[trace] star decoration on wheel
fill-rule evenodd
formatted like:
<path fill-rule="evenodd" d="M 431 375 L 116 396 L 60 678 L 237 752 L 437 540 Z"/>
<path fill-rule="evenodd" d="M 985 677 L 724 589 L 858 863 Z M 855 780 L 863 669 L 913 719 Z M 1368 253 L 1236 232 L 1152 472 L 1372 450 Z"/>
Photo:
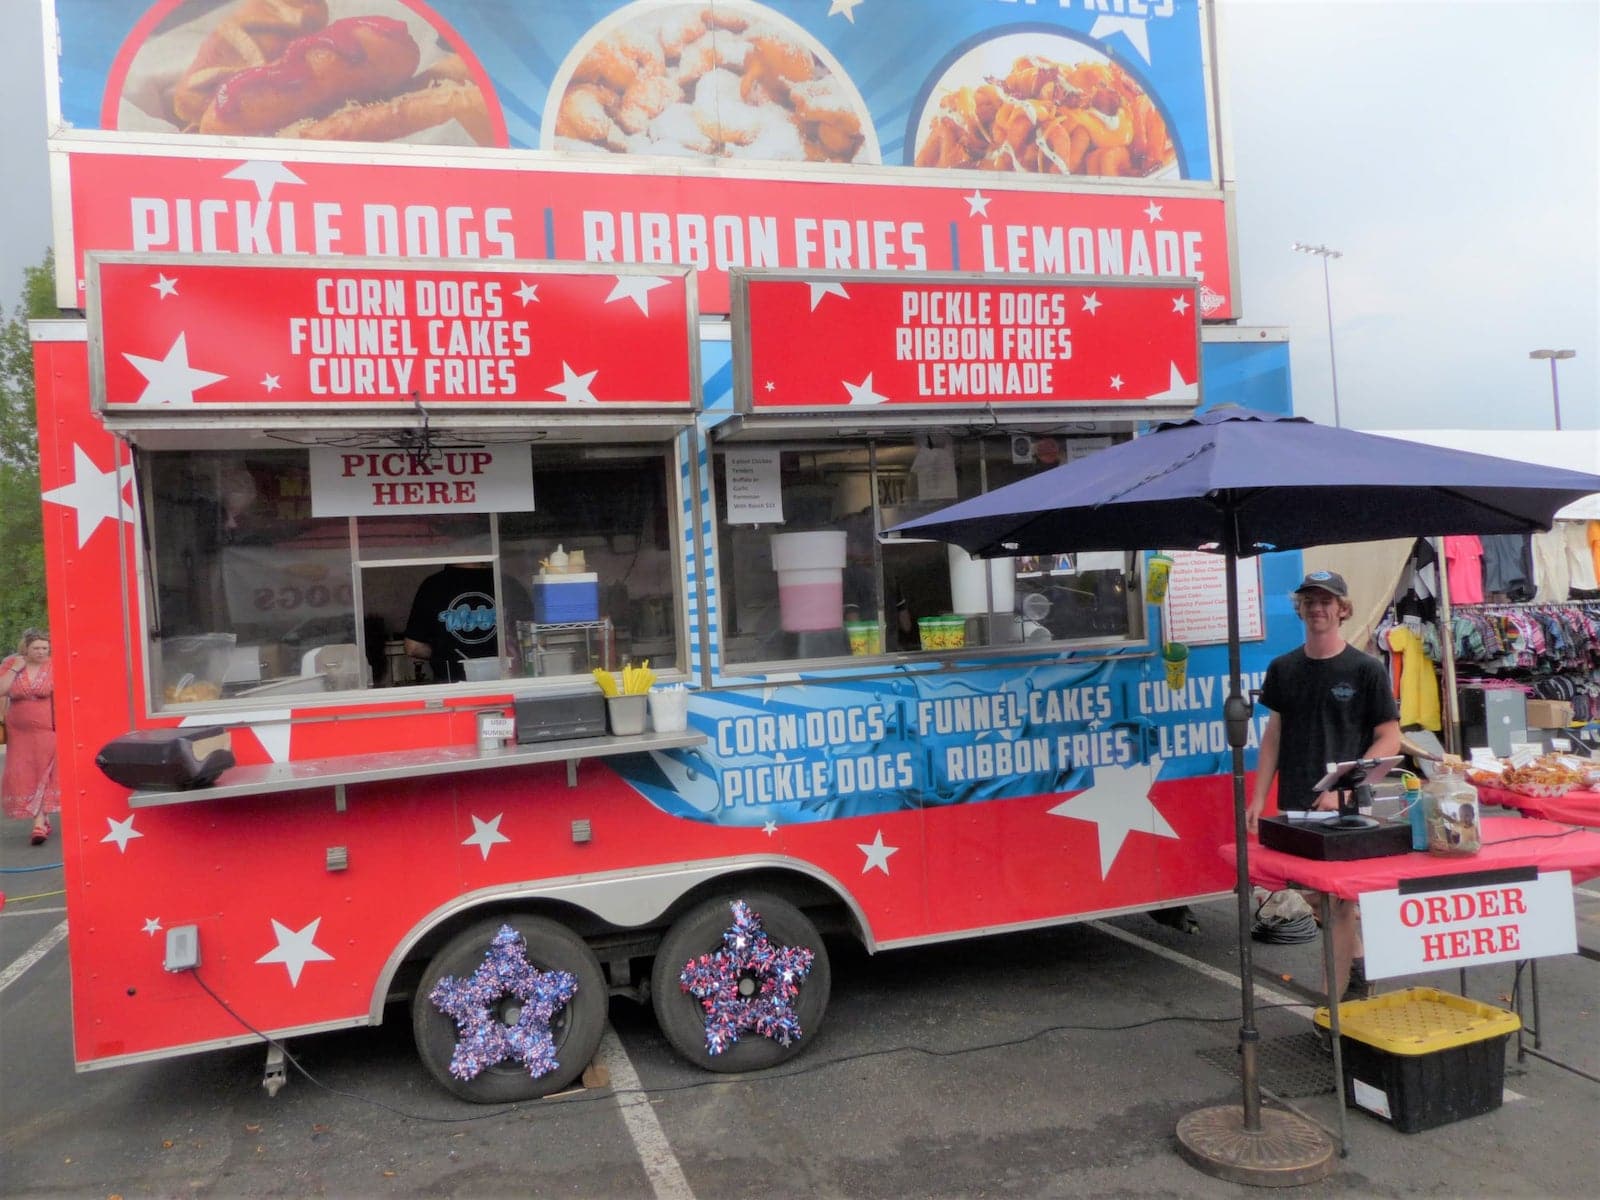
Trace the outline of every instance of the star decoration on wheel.
<path fill-rule="evenodd" d="M 698 999 L 705 1013 L 706 1045 L 709 1054 L 718 1056 L 735 1044 L 743 1033 L 753 1032 L 788 1046 L 803 1035 L 793 1003 L 816 957 L 811 948 L 775 946 L 762 927 L 761 918 L 741 899 L 730 903 L 734 923 L 722 934 L 722 948 L 687 962 L 679 976 L 681 991 Z"/>
<path fill-rule="evenodd" d="M 428 999 L 442 1013 L 455 1020 L 459 1036 L 448 1068 L 453 1076 L 466 1082 L 488 1068 L 513 1057 L 536 1079 L 559 1068 L 551 1023 L 578 992 L 576 976 L 565 971 L 542 972 L 527 961 L 525 940 L 513 926 L 503 925 L 494 937 L 482 963 L 467 980 L 446 975 L 431 989 Z"/>

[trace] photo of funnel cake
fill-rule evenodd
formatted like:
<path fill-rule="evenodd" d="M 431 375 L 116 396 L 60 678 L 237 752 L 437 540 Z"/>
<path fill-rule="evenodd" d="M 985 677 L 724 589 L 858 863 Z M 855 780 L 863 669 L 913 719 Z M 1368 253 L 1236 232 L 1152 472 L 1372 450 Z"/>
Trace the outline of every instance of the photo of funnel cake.
<path fill-rule="evenodd" d="M 930 90 L 907 142 L 909 163 L 918 167 L 1125 178 L 1177 177 L 1178 160 L 1165 115 L 1139 79 L 1096 47 L 1066 36 L 1032 33 L 1002 35 L 967 50 L 944 70 Z"/>
<path fill-rule="evenodd" d="M 878 164 L 881 160 L 877 135 L 858 91 L 824 47 L 793 21 L 752 0 L 669 3 L 641 0 L 597 24 L 578 44 L 556 74 L 542 128 L 541 148 L 578 153 L 633 154 L 763 161 Z"/>

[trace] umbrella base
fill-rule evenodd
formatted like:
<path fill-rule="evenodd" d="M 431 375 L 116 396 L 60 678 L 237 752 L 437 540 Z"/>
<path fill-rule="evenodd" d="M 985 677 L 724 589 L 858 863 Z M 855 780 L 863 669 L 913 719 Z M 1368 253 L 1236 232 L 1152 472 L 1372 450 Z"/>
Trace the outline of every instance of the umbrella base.
<path fill-rule="evenodd" d="M 1176 1128 L 1180 1152 L 1187 1162 L 1205 1174 L 1242 1184 L 1267 1187 L 1299 1186 L 1325 1179 L 1335 1169 L 1334 1148 L 1331 1138 L 1318 1126 L 1294 1114 L 1278 1110 L 1262 1109 L 1259 1132 L 1244 1129 L 1244 1109 L 1240 1104 L 1202 1109 L 1182 1117 Z"/>

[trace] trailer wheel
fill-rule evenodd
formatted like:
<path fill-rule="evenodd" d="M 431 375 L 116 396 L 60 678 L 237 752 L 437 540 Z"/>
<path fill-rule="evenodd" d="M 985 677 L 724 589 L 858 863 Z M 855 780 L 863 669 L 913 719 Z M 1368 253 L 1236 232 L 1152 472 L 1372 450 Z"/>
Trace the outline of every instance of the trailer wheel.
<path fill-rule="evenodd" d="M 652 974 L 652 1002 L 659 1026 L 673 1048 L 690 1063 L 715 1073 L 734 1073 L 768 1068 L 794 1057 L 814 1039 L 821 1027 L 832 984 L 828 955 L 814 924 L 796 907 L 770 894 L 752 894 L 740 897 L 720 896 L 689 910 L 669 928 L 656 954 Z M 809 949 L 813 954 L 812 964 L 793 1002 L 802 1035 L 787 1045 L 750 1031 L 717 1055 L 707 1048 L 705 1012 L 698 998 L 683 991 L 679 976 L 689 961 L 722 948 L 722 934 L 731 926 L 731 902 L 741 898 L 760 916 L 762 927 L 774 945 Z"/>
<path fill-rule="evenodd" d="M 416 1050 L 431 1075 L 454 1095 L 475 1103 L 501 1104 L 541 1097 L 564 1089 L 584 1070 L 594 1056 L 607 1022 L 610 993 L 601 967 L 591 948 L 573 932 L 551 919 L 528 915 L 512 915 L 479 922 L 451 939 L 427 965 L 412 1001 L 412 1020 Z M 448 976 L 465 980 L 482 965 L 499 930 L 508 924 L 523 936 L 526 960 L 539 971 L 567 971 L 577 979 L 577 992 L 550 1021 L 558 1068 L 537 1078 L 513 1058 L 487 1067 L 469 1081 L 451 1075 L 450 1065 L 459 1037 L 456 1020 L 437 1008 L 428 996 L 440 980 Z M 499 1000 L 492 1011 L 502 1020 L 514 1024 L 518 1014 L 515 996 Z"/>

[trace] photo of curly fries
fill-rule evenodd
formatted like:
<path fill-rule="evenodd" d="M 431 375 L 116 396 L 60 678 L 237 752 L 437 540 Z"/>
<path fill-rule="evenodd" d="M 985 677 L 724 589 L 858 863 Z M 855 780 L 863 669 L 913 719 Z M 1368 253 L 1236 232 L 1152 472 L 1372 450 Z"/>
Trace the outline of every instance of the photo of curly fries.
<path fill-rule="evenodd" d="M 1082 43 L 1060 38 L 1009 35 L 969 51 L 947 69 L 931 93 L 914 141 L 914 165 L 919 167 L 1087 176 L 1145 178 L 1176 167 L 1176 151 L 1164 118 L 1156 103 L 1122 66 Z"/>

